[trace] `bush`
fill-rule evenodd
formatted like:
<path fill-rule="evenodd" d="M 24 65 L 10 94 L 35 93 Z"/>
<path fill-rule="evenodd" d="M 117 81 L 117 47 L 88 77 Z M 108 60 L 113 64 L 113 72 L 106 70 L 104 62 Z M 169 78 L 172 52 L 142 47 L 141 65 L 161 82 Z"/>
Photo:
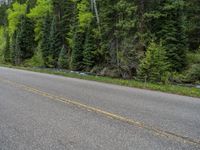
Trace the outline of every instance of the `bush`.
<path fill-rule="evenodd" d="M 24 62 L 24 66 L 29 67 L 39 67 L 44 66 L 44 62 L 42 58 L 42 55 L 40 50 L 38 50 L 32 58 L 27 60 Z"/>
<path fill-rule="evenodd" d="M 191 83 L 195 83 L 200 82 L 200 48 L 199 46 L 199 50 L 193 53 L 189 53 L 187 56 L 188 60 L 190 65 L 189 64 L 189 68 L 186 72 L 186 81 Z"/>
<path fill-rule="evenodd" d="M 187 80 L 193 83 L 198 82 L 200 82 L 200 64 L 195 64 L 191 66 L 187 72 L 186 79 L 187 77 Z"/>
<path fill-rule="evenodd" d="M 194 53 L 189 53 L 187 56 L 187 57 L 189 64 L 199 64 L 200 62 L 200 49 L 198 52 Z"/>

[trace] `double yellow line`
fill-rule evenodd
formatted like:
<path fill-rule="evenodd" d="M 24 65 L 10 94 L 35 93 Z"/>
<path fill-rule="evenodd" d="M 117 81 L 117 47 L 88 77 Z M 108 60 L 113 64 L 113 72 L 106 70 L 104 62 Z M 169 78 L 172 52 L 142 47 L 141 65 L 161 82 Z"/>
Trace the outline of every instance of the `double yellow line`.
<path fill-rule="evenodd" d="M 166 137 L 171 139 L 175 139 L 181 142 L 193 144 L 198 145 L 200 145 L 200 141 L 195 139 L 179 135 L 175 133 L 167 131 L 157 128 L 147 125 L 142 122 L 132 119 L 127 118 L 123 116 L 113 113 L 97 108 L 81 103 L 77 101 L 68 99 L 63 97 L 54 95 L 40 90 L 23 84 L 8 80 L 0 77 L 0 81 L 5 82 L 13 86 L 26 91 L 42 96 L 50 99 L 55 101 L 59 101 L 64 103 L 66 104 L 70 104 L 80 108 L 84 109 L 88 111 L 91 111 L 104 116 L 110 118 L 126 123 L 148 130 L 156 134 L 157 135 Z"/>

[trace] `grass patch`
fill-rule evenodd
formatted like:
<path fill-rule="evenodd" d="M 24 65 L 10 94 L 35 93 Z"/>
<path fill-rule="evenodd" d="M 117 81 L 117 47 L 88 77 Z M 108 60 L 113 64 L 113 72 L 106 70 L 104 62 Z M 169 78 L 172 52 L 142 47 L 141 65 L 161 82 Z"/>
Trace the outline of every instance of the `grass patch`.
<path fill-rule="evenodd" d="M 196 97 L 200 98 L 200 89 L 192 87 L 187 87 L 175 85 L 171 85 L 171 84 L 166 85 L 155 83 L 146 83 L 134 80 L 117 79 L 108 77 L 95 76 L 89 75 L 86 76 L 75 73 L 50 70 L 37 68 L 22 67 L 18 67 L 10 65 L 0 65 L 6 67 L 19 69 L 32 71 L 37 72 L 45 73 L 63 76 L 72 78 L 76 78 L 80 79 L 96 81 L 100 82 L 107 83 L 124 86 L 151 90 L 164 92 L 174 94 L 182 95 L 187 96 Z"/>

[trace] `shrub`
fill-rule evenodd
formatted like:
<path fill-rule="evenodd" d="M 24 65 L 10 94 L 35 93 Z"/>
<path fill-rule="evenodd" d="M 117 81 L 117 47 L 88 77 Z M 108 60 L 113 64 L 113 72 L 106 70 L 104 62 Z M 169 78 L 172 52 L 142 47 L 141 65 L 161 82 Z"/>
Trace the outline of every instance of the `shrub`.
<path fill-rule="evenodd" d="M 188 81 L 195 83 L 195 82 L 199 82 L 200 80 L 200 64 L 195 64 L 191 66 L 187 72 L 187 73 L 186 77 Z"/>

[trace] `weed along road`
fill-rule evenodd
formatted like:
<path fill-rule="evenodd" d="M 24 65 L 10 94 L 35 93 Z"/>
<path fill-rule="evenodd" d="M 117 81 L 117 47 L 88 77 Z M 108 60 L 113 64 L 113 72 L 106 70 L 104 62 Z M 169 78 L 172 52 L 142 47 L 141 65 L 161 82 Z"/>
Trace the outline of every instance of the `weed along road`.
<path fill-rule="evenodd" d="M 200 99 L 157 92 L 113 85 L 89 81 L 58 76 L 0 67 L 0 150 L 47 150 L 51 149 L 64 150 L 68 149 L 73 150 L 152 150 L 200 150 Z"/>

